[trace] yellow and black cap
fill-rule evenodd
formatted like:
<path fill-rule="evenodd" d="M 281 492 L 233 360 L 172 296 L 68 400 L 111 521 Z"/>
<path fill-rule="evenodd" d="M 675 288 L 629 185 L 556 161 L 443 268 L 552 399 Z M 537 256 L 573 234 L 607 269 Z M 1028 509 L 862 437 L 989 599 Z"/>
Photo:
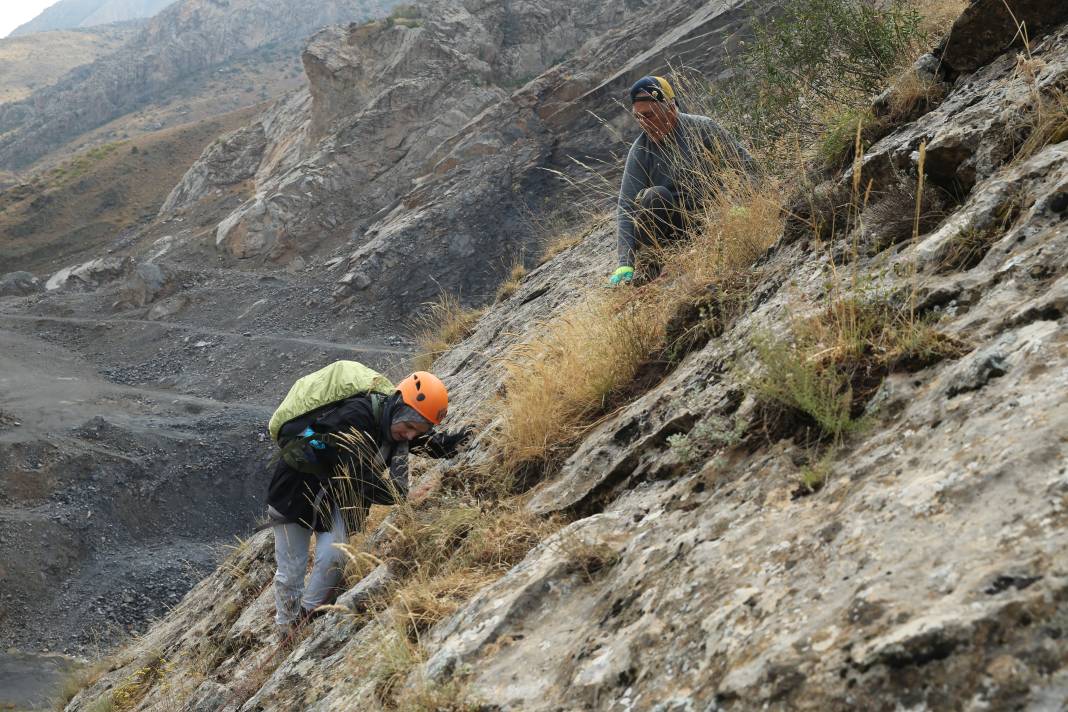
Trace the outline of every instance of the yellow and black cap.
<path fill-rule="evenodd" d="M 667 79 L 657 76 L 645 76 L 634 83 L 630 89 L 630 99 L 632 104 L 642 101 L 675 102 L 675 93 Z"/>

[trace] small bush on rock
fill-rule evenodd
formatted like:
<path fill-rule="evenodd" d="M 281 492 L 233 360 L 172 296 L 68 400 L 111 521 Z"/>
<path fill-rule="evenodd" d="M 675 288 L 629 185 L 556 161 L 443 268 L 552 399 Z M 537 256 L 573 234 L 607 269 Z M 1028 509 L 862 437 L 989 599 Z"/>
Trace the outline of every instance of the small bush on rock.
<path fill-rule="evenodd" d="M 811 317 L 795 319 L 787 338 L 775 338 L 765 334 L 754 339 L 753 345 L 761 368 L 747 380 L 750 391 L 762 402 L 790 420 L 791 412 L 801 416 L 801 427 L 807 421 L 817 425 L 821 438 L 837 443 L 860 426 L 864 407 L 888 373 L 898 369 L 916 371 L 947 358 L 960 356 L 966 349 L 961 342 L 938 331 L 925 320 L 914 318 L 908 308 L 885 301 L 842 297 L 835 300 Z"/>

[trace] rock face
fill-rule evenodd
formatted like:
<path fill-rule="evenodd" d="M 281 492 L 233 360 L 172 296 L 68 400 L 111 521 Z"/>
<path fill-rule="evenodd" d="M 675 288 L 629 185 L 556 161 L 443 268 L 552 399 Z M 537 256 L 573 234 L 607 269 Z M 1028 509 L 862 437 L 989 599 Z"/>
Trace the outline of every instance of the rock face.
<path fill-rule="evenodd" d="M 1045 0 L 1017 0 L 1008 4 L 1000 0 L 972 0 L 936 53 L 951 70 L 961 72 L 973 72 L 1011 47 L 1023 48 L 1025 37 L 1036 37 L 1068 19 L 1068 7 L 1063 3 L 1050 3 Z"/>
<path fill-rule="evenodd" d="M 166 8 L 118 52 L 77 69 L 55 85 L 35 93 L 29 99 L 0 107 L 0 166 L 11 169 L 23 167 L 68 140 L 142 106 L 181 79 L 275 43 L 295 43 L 326 24 L 380 16 L 390 4 L 388 0 L 331 0 L 310 5 L 292 0 L 237 0 L 221 3 L 210 0 L 182 0 Z"/>
<path fill-rule="evenodd" d="M 550 171 L 576 172 L 576 159 L 595 163 L 623 150 L 618 129 L 634 132 L 616 103 L 628 84 L 641 75 L 680 60 L 714 77 L 721 69 L 723 43 L 740 31 L 755 10 L 746 2 L 693 2 L 616 4 L 573 2 L 559 13 L 543 5 L 507 0 L 479 5 L 437 2 L 422 6 L 417 17 L 326 29 L 313 38 L 303 56 L 311 94 L 308 105 L 279 123 L 277 107 L 256 126 L 230 138 L 235 155 L 265 155 L 255 177 L 255 195 L 230 214 L 220 215 L 214 237 L 217 248 L 232 258 L 285 263 L 297 257 L 345 258 L 346 269 L 339 273 L 335 299 L 360 309 L 359 328 L 370 330 L 409 316 L 412 308 L 443 290 L 479 298 L 491 293 L 517 256 L 537 249 L 528 214 L 555 203 L 572 212 L 565 182 L 551 177 Z M 167 202 L 165 215 L 186 215 L 203 222 L 200 202 L 209 203 L 213 156 L 206 153 Z M 694 51 L 708 34 L 719 38 L 712 51 Z M 277 132 L 262 149 L 259 137 L 268 126 Z M 416 262 L 427 279 L 407 279 Z"/>
<path fill-rule="evenodd" d="M 349 240 L 361 242 L 363 230 L 375 217 L 397 205 L 397 196 L 408 192 L 433 151 L 486 108 L 503 100 L 508 92 L 574 51 L 589 38 L 619 23 L 642 5 L 611 6 L 590 2 L 571 3 L 561 17 L 536 4 L 506 1 L 470 7 L 454 2 L 432 2 L 413 12 L 417 17 L 326 29 L 314 37 L 303 54 L 310 87 L 310 103 L 303 114 L 294 117 L 275 142 L 304 143 L 296 161 L 274 161 L 257 171 L 256 196 L 219 222 L 215 244 L 236 258 L 266 257 L 280 262 Z M 172 211 L 200 196 L 183 185 L 164 209 Z M 235 137 L 247 151 L 257 150 L 255 136 Z M 192 176 L 210 173 L 210 167 L 194 166 Z M 490 143 L 482 147 L 487 156 L 501 147 Z"/>
<path fill-rule="evenodd" d="M 744 386 L 755 332 L 783 330 L 797 315 L 818 311 L 826 296 L 827 258 L 868 234 L 839 234 L 829 247 L 788 232 L 760 261 L 743 316 L 720 335 L 686 356 L 660 382 L 592 426 L 554 477 L 535 486 L 526 505 L 533 512 L 565 514 L 572 522 L 420 638 L 428 656 L 392 685 L 464 685 L 470 698 L 493 710 L 641 710 L 711 712 L 721 710 L 1057 710 L 1068 703 L 1068 442 L 1068 349 L 1068 143 L 1055 137 L 1022 151 L 997 137 L 1024 137 L 1035 97 L 1053 95 L 1068 79 L 1068 24 L 1031 37 L 1035 75 L 1020 74 L 1013 50 L 955 78 L 942 105 L 895 129 L 866 152 L 859 164 L 876 202 L 903 179 L 916 180 L 925 143 L 931 180 L 955 190 L 948 217 L 912 242 L 863 244 L 855 267 L 882 292 L 915 294 L 915 312 L 967 346 L 964 355 L 886 378 L 870 402 L 868 427 L 852 435 L 835 455 L 822 490 L 808 495 L 797 487 L 808 447 L 788 437 L 769 436 Z M 320 618 L 292 649 L 273 646 L 268 621 L 271 540 L 260 534 L 126 654 L 121 664 L 72 700 L 69 711 L 88 710 L 155 658 L 195 661 L 201 677 L 174 675 L 144 691 L 136 710 L 231 710 L 377 710 L 377 680 L 353 673 L 354 660 L 371 654 L 387 676 L 396 660 L 382 644 L 400 622 L 335 610 Z M 433 367 L 451 387 L 452 419 L 473 422 L 503 383 L 498 356 L 544 329 L 544 321 L 579 299 L 588 280 L 603 276 L 612 259 L 612 229 L 603 226 L 528 275 L 513 296 L 486 314 L 471 335 Z M 684 460 L 668 436 L 721 440 L 740 423 L 759 436 Z M 477 443 L 456 461 L 441 466 L 459 478 L 489 456 Z M 966 259 L 951 256 L 954 244 L 977 231 L 988 239 Z M 607 553 L 594 570 L 574 566 L 572 551 L 592 548 Z M 478 120 L 521 115 L 519 93 Z M 527 104 L 527 120 L 554 123 L 566 109 L 535 120 L 544 104 Z M 379 568 L 350 594 L 357 600 L 386 574 Z M 444 161 L 468 144 L 466 132 L 438 153 Z M 833 195 L 854 182 L 848 171 L 825 189 Z M 549 86 L 562 79 L 552 70 L 527 89 Z M 436 198 L 440 214 L 465 194 Z M 621 76 L 585 89 L 593 93 Z"/>
<path fill-rule="evenodd" d="M 152 17 L 161 10 L 175 1 L 173 0 L 61 0 L 47 8 L 35 18 L 13 30 L 9 36 L 19 36 L 48 31 L 88 27 Z"/>

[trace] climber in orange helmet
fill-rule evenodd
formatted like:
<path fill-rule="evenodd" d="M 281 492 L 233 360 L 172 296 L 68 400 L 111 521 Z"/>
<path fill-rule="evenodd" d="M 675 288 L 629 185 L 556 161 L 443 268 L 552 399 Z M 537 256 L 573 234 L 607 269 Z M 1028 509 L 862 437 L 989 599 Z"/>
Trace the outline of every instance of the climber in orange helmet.
<path fill-rule="evenodd" d="M 346 544 L 348 533 L 360 528 L 371 504 L 394 504 L 408 495 L 408 451 L 436 458 L 452 457 L 472 432 L 467 427 L 456 432 L 431 433 L 448 413 L 448 393 L 442 381 L 429 372 L 415 372 L 398 384 L 392 393 L 364 392 L 320 406 L 279 426 L 278 440 L 283 453 L 275 469 L 268 493 L 268 516 L 274 529 L 277 570 L 275 581 L 276 623 L 283 636 L 336 596 L 345 558 L 333 544 Z M 316 532 L 315 561 L 306 587 L 304 583 L 311 533 Z M 294 442 L 301 447 L 294 458 Z"/>

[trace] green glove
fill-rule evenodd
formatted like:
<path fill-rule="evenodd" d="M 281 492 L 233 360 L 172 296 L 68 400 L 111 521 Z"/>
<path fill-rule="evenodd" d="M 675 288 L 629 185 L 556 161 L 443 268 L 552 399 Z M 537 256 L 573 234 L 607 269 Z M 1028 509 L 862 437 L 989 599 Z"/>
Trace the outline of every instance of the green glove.
<path fill-rule="evenodd" d="M 609 284 L 613 287 L 622 283 L 628 284 L 633 280 L 634 270 L 632 266 L 621 266 L 612 274 L 609 280 Z"/>

